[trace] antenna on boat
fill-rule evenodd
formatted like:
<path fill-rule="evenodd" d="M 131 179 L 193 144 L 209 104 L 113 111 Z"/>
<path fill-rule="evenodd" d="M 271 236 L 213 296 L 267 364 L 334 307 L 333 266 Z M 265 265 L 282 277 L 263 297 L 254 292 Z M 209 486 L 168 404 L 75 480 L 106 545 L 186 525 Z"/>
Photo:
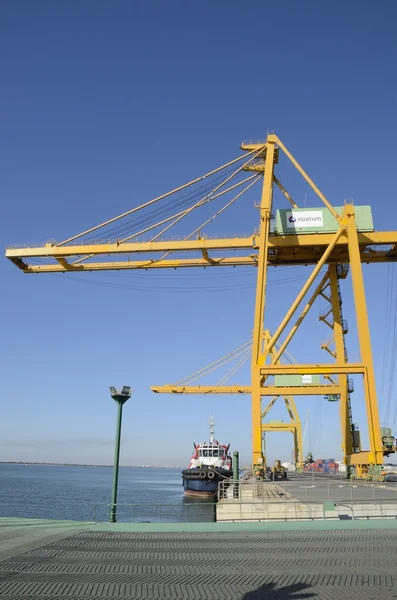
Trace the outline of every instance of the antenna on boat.
<path fill-rule="evenodd" d="M 210 432 L 210 442 L 212 445 L 213 441 L 214 427 L 213 417 L 211 416 L 209 420 Z"/>

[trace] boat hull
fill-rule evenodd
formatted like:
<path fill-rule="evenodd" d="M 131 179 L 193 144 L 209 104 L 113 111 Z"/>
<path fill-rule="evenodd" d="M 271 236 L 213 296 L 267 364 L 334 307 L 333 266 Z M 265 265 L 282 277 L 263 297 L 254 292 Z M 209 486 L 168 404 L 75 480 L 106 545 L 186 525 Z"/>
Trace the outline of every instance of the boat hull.
<path fill-rule="evenodd" d="M 190 496 L 212 497 L 216 495 L 218 487 L 219 481 L 227 481 L 232 475 L 232 471 L 224 468 L 212 469 L 193 468 L 182 471 L 183 485 L 185 495 Z"/>
<path fill-rule="evenodd" d="M 192 479 L 183 479 L 184 494 L 187 496 L 213 497 L 216 494 L 218 485 L 218 480 Z"/>

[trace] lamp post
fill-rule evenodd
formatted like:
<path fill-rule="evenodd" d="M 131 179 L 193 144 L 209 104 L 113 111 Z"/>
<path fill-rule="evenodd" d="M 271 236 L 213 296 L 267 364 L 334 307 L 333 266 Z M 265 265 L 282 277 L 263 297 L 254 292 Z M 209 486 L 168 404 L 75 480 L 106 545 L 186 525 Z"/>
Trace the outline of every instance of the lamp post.
<path fill-rule="evenodd" d="M 131 397 L 131 387 L 124 385 L 121 391 L 116 390 L 112 385 L 110 388 L 111 396 L 118 406 L 116 432 L 114 462 L 113 481 L 112 490 L 111 507 L 110 522 L 116 522 L 117 498 L 118 485 L 119 465 L 120 447 L 121 435 L 122 413 L 123 404 Z"/>

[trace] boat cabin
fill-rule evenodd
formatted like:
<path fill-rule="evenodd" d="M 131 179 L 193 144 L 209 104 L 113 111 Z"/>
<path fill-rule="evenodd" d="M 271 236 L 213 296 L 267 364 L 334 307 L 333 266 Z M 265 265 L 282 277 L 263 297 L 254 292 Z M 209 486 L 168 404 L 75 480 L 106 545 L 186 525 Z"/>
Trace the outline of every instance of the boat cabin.
<path fill-rule="evenodd" d="M 198 457 L 201 458 L 223 458 L 226 454 L 226 449 L 222 446 L 200 446 L 198 449 Z"/>

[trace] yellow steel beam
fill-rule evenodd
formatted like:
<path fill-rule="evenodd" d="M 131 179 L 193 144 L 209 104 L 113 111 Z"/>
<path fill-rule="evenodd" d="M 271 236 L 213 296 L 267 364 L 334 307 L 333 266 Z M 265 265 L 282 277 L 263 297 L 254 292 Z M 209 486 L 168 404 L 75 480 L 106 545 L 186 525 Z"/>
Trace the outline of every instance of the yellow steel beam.
<path fill-rule="evenodd" d="M 295 324 L 291 329 L 289 333 L 272 359 L 273 364 L 277 363 L 301 324 L 305 318 L 310 309 L 326 283 L 328 279 L 328 271 L 321 280 L 315 291 L 303 309 Z"/>
<path fill-rule="evenodd" d="M 237 385 L 223 386 L 211 385 L 199 385 L 195 386 L 189 385 L 167 385 L 163 386 L 153 386 L 149 389 L 156 393 L 180 394 L 252 394 L 252 385 Z M 338 394 L 342 391 L 339 385 L 327 385 L 311 386 L 262 386 L 260 389 L 261 396 L 290 395 L 297 395 L 312 396 L 317 395 L 322 396 L 330 394 Z"/>
<path fill-rule="evenodd" d="M 119 270 L 149 269 L 184 268 L 227 266 L 258 266 L 258 257 L 255 253 L 249 256 L 239 257 L 232 256 L 222 257 L 212 257 L 209 261 L 196 258 L 186 259 L 186 258 L 167 260 L 154 259 L 134 260 L 127 259 L 122 261 L 102 262 L 88 262 L 84 264 L 70 264 L 66 267 L 52 263 L 37 265 L 31 265 L 16 257 L 10 258 L 11 262 L 26 274 L 33 273 L 54 273 L 74 271 L 79 272 Z M 316 263 L 312 256 L 296 253 L 281 257 L 269 257 L 268 266 L 307 265 Z M 374 264 L 386 262 L 397 262 L 397 260 L 384 253 L 373 253 L 370 260 L 362 255 L 361 261 L 370 264 Z M 349 259 L 347 254 L 330 257 L 326 264 L 348 263 Z M 207 252 L 204 248 L 201 253 Z"/>
<path fill-rule="evenodd" d="M 19 267 L 26 273 L 42 273 L 77 272 L 129 270 L 138 269 L 142 270 L 157 269 L 170 269 L 181 268 L 204 267 L 220 267 L 243 266 L 257 266 L 257 260 L 255 256 L 246 256 L 242 257 L 211 258 L 209 261 L 205 258 L 177 259 L 159 261 L 152 261 L 146 260 L 121 262 L 93 263 L 80 264 L 75 266 L 71 264 L 66 268 L 59 264 L 47 265 L 27 265 Z"/>
<path fill-rule="evenodd" d="M 289 423 L 285 423 L 281 421 L 280 422 L 264 423 L 263 423 L 261 427 L 262 431 L 289 431 L 293 433 L 296 429 L 296 425 Z"/>
<path fill-rule="evenodd" d="M 90 254 L 95 256 L 100 255 L 147 253 L 173 251 L 183 251 L 220 250 L 229 249 L 233 250 L 244 249 L 255 249 L 255 235 L 242 238 L 202 238 L 194 240 L 159 240 L 155 242 L 128 242 L 122 244 L 114 243 L 101 243 L 95 244 L 91 243 L 78 245 L 58 246 L 51 244 L 46 244 L 40 247 L 14 248 L 7 248 L 6 253 L 6 258 L 16 257 L 25 258 L 29 257 L 38 258 L 78 256 L 86 254 Z"/>
<path fill-rule="evenodd" d="M 294 201 L 293 199 L 281 183 L 275 175 L 274 178 L 274 182 L 275 182 L 277 186 L 286 198 L 289 201 L 293 208 L 298 208 L 298 206 Z"/>
<path fill-rule="evenodd" d="M 337 363 L 345 362 L 345 345 L 343 329 L 341 304 L 336 265 L 329 265 L 330 301 L 333 318 L 333 327 Z M 342 441 L 342 449 L 344 456 L 352 454 L 352 433 L 349 412 L 349 404 L 348 381 L 346 374 L 339 374 L 339 381 L 341 389 L 340 398 L 340 413 Z"/>
<path fill-rule="evenodd" d="M 342 373 L 349 374 L 361 374 L 365 372 L 366 368 L 364 364 L 355 363 L 343 364 L 331 363 L 333 364 L 286 364 L 266 365 L 261 368 L 261 372 L 266 375 L 287 374 L 296 374 L 300 375 L 309 374 L 318 374 L 322 375 L 329 374 L 338 374 Z"/>
<path fill-rule="evenodd" d="M 282 395 L 290 418 L 290 423 L 279 422 L 280 427 L 276 428 L 274 426 L 274 421 L 267 423 L 262 422 L 261 431 L 268 431 L 277 430 L 282 431 L 284 430 L 292 432 L 294 437 L 294 450 L 295 464 L 297 468 L 301 468 L 302 464 L 303 449 L 302 438 L 301 424 L 294 400 L 292 396 Z M 268 413 L 274 405 L 280 396 L 275 394 L 262 412 L 261 416 L 262 420 Z M 273 354 L 276 352 L 273 349 Z"/>
<path fill-rule="evenodd" d="M 294 400 L 293 400 L 292 396 L 284 396 L 284 399 L 288 414 L 289 414 L 291 421 L 296 422 L 300 422 L 299 418 Z"/>
<path fill-rule="evenodd" d="M 354 453 L 350 455 L 346 455 L 345 460 L 346 464 L 349 465 L 367 465 L 373 463 L 373 460 L 371 455 L 372 453 L 367 451 L 364 451 L 360 452 Z M 383 461 L 383 456 L 382 459 Z"/>
<path fill-rule="evenodd" d="M 268 403 L 267 405 L 261 413 L 261 419 L 263 419 L 274 405 L 279 397 L 279 395 L 275 395 Z"/>
<path fill-rule="evenodd" d="M 276 144 L 280 147 L 292 163 L 316 194 L 322 201 L 334 217 L 338 223 L 341 221 L 341 218 L 326 198 L 304 170 L 301 166 L 287 149 L 277 136 L 273 135 L 269 135 L 268 140 L 273 138 Z"/>
<path fill-rule="evenodd" d="M 274 394 L 300 396 L 313 396 L 318 395 L 323 396 L 328 395 L 339 394 L 341 390 L 340 385 L 315 385 L 293 386 L 278 386 L 262 385 L 261 392 L 262 396 L 266 395 L 267 396 Z"/>
<path fill-rule="evenodd" d="M 56 257 L 56 259 L 55 260 L 62 266 L 64 270 L 68 270 L 69 264 L 65 258 L 63 257 Z"/>
<path fill-rule="evenodd" d="M 334 233 L 320 233 L 318 234 L 297 234 L 281 236 L 275 234 L 270 237 L 269 247 L 273 249 L 311 247 L 314 251 L 316 247 L 326 248 L 331 243 Z M 374 231 L 372 232 L 358 232 L 358 242 L 360 246 L 392 245 L 397 243 L 397 231 Z M 341 246 L 347 244 L 347 234 L 343 233 L 336 245 Z"/>
<path fill-rule="evenodd" d="M 291 423 L 295 427 L 293 431 L 294 439 L 294 443 L 295 465 L 298 468 L 302 467 L 303 463 L 303 448 L 302 431 L 300 419 L 298 414 L 294 400 L 292 396 L 285 396 L 285 401 L 287 409 L 291 419 Z"/>
<path fill-rule="evenodd" d="M 333 358 L 337 359 L 337 356 L 335 352 L 329 347 L 330 345 L 334 340 L 332 338 L 329 342 L 321 345 L 321 349 L 322 349 L 328 352 Z"/>
<path fill-rule="evenodd" d="M 151 390 L 156 393 L 179 394 L 251 394 L 252 388 L 250 385 L 244 386 L 240 385 L 222 386 L 206 386 L 172 385 L 166 385 L 164 386 L 151 386 Z"/>
<path fill-rule="evenodd" d="M 374 366 L 373 361 L 368 317 L 364 284 L 357 231 L 353 204 L 346 204 L 342 217 L 347 221 L 348 246 L 349 252 L 354 301 L 356 315 L 359 344 L 362 363 L 365 365 L 366 369 L 364 373 L 364 393 L 366 405 L 370 450 L 370 462 L 379 465 L 383 465 L 383 450 L 381 438 L 379 414 L 377 401 Z"/>
<path fill-rule="evenodd" d="M 6 248 L 6 258 L 45 258 L 59 256 L 80 256 L 88 254 L 98 255 L 124 254 L 153 252 L 202 250 L 203 249 L 219 250 L 250 249 L 258 250 L 261 237 L 253 233 L 250 237 L 213 238 L 205 237 L 194 240 L 160 240 L 152 242 L 99 243 L 73 244 L 62 246 L 54 244 L 45 244 L 38 246 L 10 247 Z M 307 256 L 317 256 L 317 252 L 321 252 L 331 244 L 335 234 L 326 233 L 324 234 L 299 234 L 282 236 L 273 234 L 269 236 L 269 260 L 272 260 L 272 253 L 291 249 L 294 253 L 305 248 L 311 250 Z M 397 231 L 386 231 L 382 232 L 358 232 L 358 243 L 361 248 L 369 246 L 373 247 L 397 244 Z M 343 232 L 336 243 L 336 248 L 342 248 L 347 245 L 347 235 Z M 366 258 L 371 262 L 371 252 Z"/>
<path fill-rule="evenodd" d="M 175 262 L 157 261 L 151 258 L 144 261 L 135 261 L 126 256 L 123 260 L 70 265 L 66 268 L 52 263 L 40 265 L 29 265 L 25 259 L 32 258 L 54 258 L 106 256 L 140 253 L 171 252 L 184 252 L 209 250 L 224 251 L 242 250 L 246 249 L 257 252 L 259 245 L 259 236 L 254 235 L 243 238 L 202 238 L 195 240 L 160 240 L 156 242 L 134 242 L 122 244 L 113 243 L 105 244 L 86 244 L 62 246 L 47 244 L 43 246 L 18 248 L 8 247 L 5 256 L 19 268 L 27 273 L 52 272 L 61 272 L 71 270 L 91 271 L 143 268 L 148 263 L 148 268 L 163 267 L 163 262 L 172 269 L 180 264 Z M 332 234 L 323 234 L 307 235 L 302 234 L 294 236 L 270 236 L 268 246 L 268 266 L 289 265 L 302 265 L 315 264 L 320 260 L 324 250 L 332 240 Z M 360 248 L 361 262 L 371 264 L 385 262 L 397 262 L 397 252 L 384 250 L 385 245 L 397 244 L 397 232 L 375 232 L 373 233 L 358 233 L 358 239 Z M 342 234 L 326 262 L 329 264 L 350 262 L 346 236 Z M 257 266 L 257 257 L 255 253 L 249 257 L 249 262 L 239 262 L 239 257 L 229 256 L 214 258 L 215 262 L 219 261 L 234 266 L 250 264 Z M 201 262 L 192 259 L 191 267 L 209 266 L 216 263 Z M 179 266 L 187 266 L 182 261 Z M 371 252 L 366 250 L 370 244 Z M 81 257 L 78 262 L 82 262 Z"/>
<path fill-rule="evenodd" d="M 251 370 L 252 390 L 251 394 L 252 410 L 252 464 L 263 463 L 261 421 L 261 375 L 258 363 L 261 352 L 261 347 L 263 341 L 264 317 L 266 293 L 267 271 L 268 252 L 272 206 L 274 173 L 275 145 L 268 140 L 266 147 L 266 164 L 263 182 L 260 211 L 259 251 L 253 334 L 252 357 Z"/>

